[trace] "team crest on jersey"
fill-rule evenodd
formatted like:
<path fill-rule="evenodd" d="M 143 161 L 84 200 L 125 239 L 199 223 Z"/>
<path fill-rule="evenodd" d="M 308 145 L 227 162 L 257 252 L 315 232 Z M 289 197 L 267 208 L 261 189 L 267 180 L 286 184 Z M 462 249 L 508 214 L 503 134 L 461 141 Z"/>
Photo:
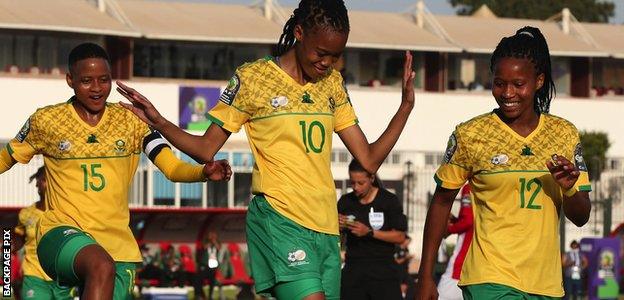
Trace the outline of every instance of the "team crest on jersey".
<path fill-rule="evenodd" d="M 71 148 L 71 143 L 67 140 L 62 140 L 59 144 L 58 149 L 63 152 L 69 151 Z"/>
<path fill-rule="evenodd" d="M 28 119 L 18 133 L 15 138 L 15 139 L 19 141 L 20 143 L 24 141 L 28 134 L 30 130 L 30 123 L 29 119 Z"/>
<path fill-rule="evenodd" d="M 235 74 L 229 81 L 227 86 L 222 93 L 219 99 L 222 102 L 228 105 L 232 105 L 233 102 L 240 88 L 240 81 L 239 76 Z"/>
<path fill-rule="evenodd" d="M 288 103 L 288 98 L 285 96 L 278 96 L 271 99 L 270 103 L 273 108 L 276 109 L 280 107 L 286 106 Z"/>
<path fill-rule="evenodd" d="M 34 298 L 35 294 L 35 291 L 33 289 L 29 289 L 26 294 L 26 297 L 29 298 Z"/>
<path fill-rule="evenodd" d="M 497 165 L 505 165 L 509 161 L 509 157 L 505 154 L 499 154 L 492 157 L 491 162 L 492 164 Z"/>
<path fill-rule="evenodd" d="M 124 141 L 120 139 L 115 142 L 115 152 L 118 153 L 122 153 L 126 151 L 126 145 Z"/>
<path fill-rule="evenodd" d="M 583 157 L 583 153 L 582 146 L 580 143 L 578 143 L 575 148 L 574 155 L 574 160 L 575 164 L 579 170 L 583 171 L 587 171 L 587 167 Z"/>
<path fill-rule="evenodd" d="M 457 148 L 457 140 L 455 134 L 453 133 L 449 138 L 449 140 L 447 144 L 447 146 L 444 157 L 444 163 L 449 163 L 451 160 L 453 155 Z"/>

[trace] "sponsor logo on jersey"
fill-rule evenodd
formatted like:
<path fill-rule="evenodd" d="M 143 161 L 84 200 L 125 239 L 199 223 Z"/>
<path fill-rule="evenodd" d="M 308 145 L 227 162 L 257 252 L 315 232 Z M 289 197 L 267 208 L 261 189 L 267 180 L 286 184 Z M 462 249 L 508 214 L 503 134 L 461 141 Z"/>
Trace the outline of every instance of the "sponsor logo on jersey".
<path fill-rule="evenodd" d="M 67 140 L 62 140 L 59 144 L 58 149 L 63 152 L 68 151 L 71 149 L 71 143 Z"/>
<path fill-rule="evenodd" d="M 222 93 L 219 99 L 222 102 L 228 105 L 232 105 L 233 102 L 240 88 L 241 83 L 239 77 L 235 74 L 229 81 L 227 86 Z"/>
<path fill-rule="evenodd" d="M 525 145 L 523 149 L 521 151 L 521 155 L 524 156 L 533 156 L 534 154 L 531 149 L 528 145 Z"/>
<path fill-rule="evenodd" d="M 286 106 L 288 103 L 288 98 L 285 96 L 278 96 L 271 99 L 270 103 L 273 108 L 276 109 L 280 107 Z"/>
<path fill-rule="evenodd" d="M 580 143 L 578 143 L 575 148 L 574 157 L 574 162 L 577 168 L 582 171 L 587 171 L 587 167 L 583 157 L 583 153 L 582 146 Z"/>
<path fill-rule="evenodd" d="M 27 120 L 18 133 L 15 138 L 15 139 L 19 141 L 20 143 L 24 141 L 28 134 L 30 130 L 30 124 L 29 120 Z"/>
<path fill-rule="evenodd" d="M 451 160 L 457 148 L 457 140 L 455 134 L 453 133 L 449 138 L 449 140 L 447 144 L 447 146 L 444 157 L 444 163 L 449 163 Z"/>
<path fill-rule="evenodd" d="M 491 158 L 491 163 L 495 165 L 505 165 L 509 161 L 509 157 L 505 154 L 498 154 Z"/>
<path fill-rule="evenodd" d="M 315 102 L 311 99 L 311 98 L 310 94 L 309 94 L 306 90 L 302 96 L 302 103 L 306 103 L 311 104 Z"/>
<path fill-rule="evenodd" d="M 329 97 L 329 107 L 332 113 L 336 111 L 335 110 L 336 104 L 334 99 L 332 98 L 334 97 Z"/>
<path fill-rule="evenodd" d="M 87 143 L 99 143 L 95 134 L 90 134 L 88 138 L 87 139 Z"/>

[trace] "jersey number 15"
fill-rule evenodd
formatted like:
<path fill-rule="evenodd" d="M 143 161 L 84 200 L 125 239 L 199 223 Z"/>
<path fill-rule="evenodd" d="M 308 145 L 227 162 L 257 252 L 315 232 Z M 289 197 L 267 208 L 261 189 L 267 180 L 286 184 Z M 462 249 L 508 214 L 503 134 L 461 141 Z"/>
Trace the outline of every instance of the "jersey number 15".
<path fill-rule="evenodd" d="M 103 190 L 106 184 L 105 177 L 100 173 L 98 173 L 97 169 L 103 166 L 100 164 L 89 164 L 91 165 L 84 164 L 80 164 L 83 171 L 83 179 L 84 177 L 83 186 L 83 190 L 86 191 L 90 189 L 97 192 Z"/>

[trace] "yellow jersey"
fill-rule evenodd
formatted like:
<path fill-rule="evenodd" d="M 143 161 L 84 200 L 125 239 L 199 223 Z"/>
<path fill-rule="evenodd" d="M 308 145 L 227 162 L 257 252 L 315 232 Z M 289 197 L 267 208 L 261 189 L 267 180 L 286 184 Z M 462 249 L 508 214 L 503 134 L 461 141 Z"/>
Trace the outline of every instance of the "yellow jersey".
<path fill-rule="evenodd" d="M 528 137 L 522 137 L 505 124 L 493 111 L 477 117 L 457 126 L 449 141 L 443 164 L 437 170 L 435 178 L 439 186 L 449 189 L 459 189 L 466 181 L 470 182 L 473 196 L 474 226 L 474 237 L 463 265 L 459 285 L 467 285 L 485 283 L 495 283 L 509 286 L 528 293 L 557 297 L 563 296 L 559 242 L 559 217 L 564 193 L 546 167 L 546 163 L 555 154 L 565 157 L 574 163 L 581 173 L 575 185 L 579 191 L 591 191 L 577 128 L 563 118 L 541 113 L 537 127 Z"/>
<path fill-rule="evenodd" d="M 26 163 L 36 154 L 43 154 L 47 183 L 46 198 L 48 209 L 41 218 L 38 229 L 37 239 L 54 227 L 65 225 L 77 227 L 89 234 L 108 252 L 115 261 L 132 262 L 139 262 L 142 258 L 136 242 L 129 225 L 128 193 L 143 150 L 148 157 L 166 174 L 176 173 L 175 179 L 187 181 L 203 181 L 202 167 L 181 163 L 177 160 L 164 140 L 158 132 L 151 132 L 147 125 L 131 112 L 116 103 L 107 103 L 102 118 L 96 126 L 90 126 L 79 117 L 72 104 L 73 98 L 67 102 L 39 109 L 31 116 L 17 135 L 7 146 L 8 152 L 17 162 Z M 172 171 L 178 164 L 183 166 Z"/>
<path fill-rule="evenodd" d="M 43 271 L 38 259 L 36 248 L 36 232 L 37 224 L 44 212 L 36 207 L 36 203 L 22 209 L 21 209 L 18 215 L 18 223 L 15 229 L 15 233 L 24 237 L 24 258 L 22 266 L 23 274 L 27 276 L 34 276 L 42 279 L 46 281 L 51 281 L 52 279 Z"/>
<path fill-rule="evenodd" d="M 255 161 L 252 177 L 252 194 L 263 194 L 274 209 L 287 218 L 309 229 L 320 232 L 338 235 L 337 203 L 334 183 L 330 168 L 333 132 L 337 132 L 358 123 L 349 99 L 340 73 L 334 70 L 319 81 L 300 85 L 277 65 L 270 56 L 237 68 L 235 74 L 222 94 L 218 103 L 209 113 L 209 119 L 229 132 L 237 132 L 244 125 Z"/>

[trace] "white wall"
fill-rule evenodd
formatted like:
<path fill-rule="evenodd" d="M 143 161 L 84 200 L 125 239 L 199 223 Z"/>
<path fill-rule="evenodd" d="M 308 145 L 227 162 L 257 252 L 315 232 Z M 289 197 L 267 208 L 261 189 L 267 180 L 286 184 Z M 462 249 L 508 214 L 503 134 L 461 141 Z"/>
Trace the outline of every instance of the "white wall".
<path fill-rule="evenodd" d="M 404 151 L 444 151 L 448 137 L 456 124 L 493 109 L 496 105 L 491 95 L 487 93 L 469 94 L 447 93 L 416 93 L 416 105 L 405 129 L 395 148 Z M 0 114 L 0 139 L 8 139 L 14 137 L 28 117 L 36 108 L 65 101 L 73 94 L 63 79 L 40 79 L 0 77 L 0 95 L 5 103 L 4 109 Z M 624 123 L 620 116 L 624 111 L 624 100 L 556 98 L 552 103 L 551 112 L 572 121 L 580 130 L 599 130 L 607 133 L 612 143 L 608 156 L 622 156 L 624 152 Z M 374 141 L 383 131 L 398 107 L 401 99 L 400 91 L 378 91 L 370 89 L 359 89 L 350 91 L 351 99 L 360 121 L 360 125 L 370 141 Z M 178 122 L 178 84 L 157 82 L 127 82 L 148 97 L 165 117 L 174 123 Z M 114 90 L 109 98 L 112 103 L 124 99 Z M 229 138 L 233 141 L 246 140 L 243 131 Z M 337 137 L 334 143 L 335 147 L 344 147 Z"/>

